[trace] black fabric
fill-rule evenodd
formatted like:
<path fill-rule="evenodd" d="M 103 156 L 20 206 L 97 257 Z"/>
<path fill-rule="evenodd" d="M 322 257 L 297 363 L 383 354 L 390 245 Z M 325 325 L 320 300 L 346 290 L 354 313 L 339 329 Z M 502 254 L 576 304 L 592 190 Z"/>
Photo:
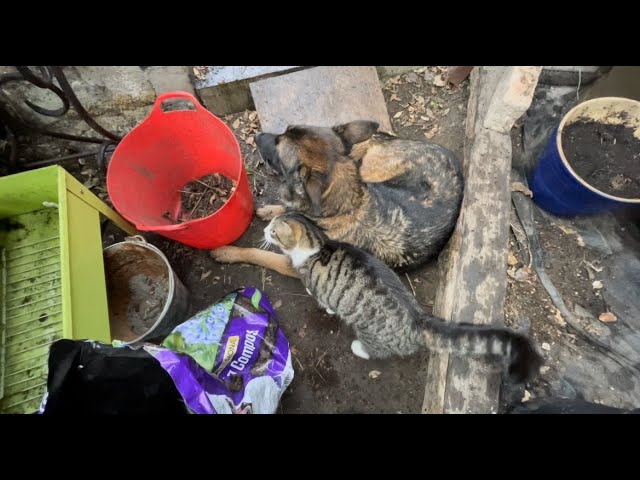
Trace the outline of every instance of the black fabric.
<path fill-rule="evenodd" d="M 640 414 L 640 409 L 629 410 L 593 403 L 578 399 L 540 399 L 527 402 L 516 408 L 510 413 L 515 414 Z"/>
<path fill-rule="evenodd" d="M 49 357 L 48 398 L 43 415 L 131 414 L 170 415 L 188 415 L 186 407 L 171 378 L 155 359 L 142 349 L 116 348 L 107 345 L 88 342 L 68 340 L 61 340 L 52 344 Z"/>

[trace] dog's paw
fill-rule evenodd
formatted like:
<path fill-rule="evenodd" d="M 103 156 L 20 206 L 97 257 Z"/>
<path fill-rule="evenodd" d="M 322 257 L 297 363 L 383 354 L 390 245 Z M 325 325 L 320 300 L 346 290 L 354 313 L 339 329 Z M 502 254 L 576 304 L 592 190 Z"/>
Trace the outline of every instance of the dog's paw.
<path fill-rule="evenodd" d="M 220 263 L 238 263 L 244 261 L 244 254 L 245 249 L 243 248 L 231 246 L 226 246 L 210 251 L 210 256 L 216 261 Z"/>
<path fill-rule="evenodd" d="M 285 213 L 285 207 L 278 205 L 267 205 L 257 209 L 256 212 L 256 216 L 260 219 L 265 221 L 269 221 L 276 217 Z"/>

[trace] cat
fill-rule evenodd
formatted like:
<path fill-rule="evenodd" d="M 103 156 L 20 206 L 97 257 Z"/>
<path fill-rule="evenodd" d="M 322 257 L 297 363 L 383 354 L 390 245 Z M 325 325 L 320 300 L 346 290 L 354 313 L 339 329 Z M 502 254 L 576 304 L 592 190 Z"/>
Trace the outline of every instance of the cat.
<path fill-rule="evenodd" d="M 330 240 L 321 228 L 310 219 L 299 213 L 287 213 L 273 219 L 264 230 L 266 242 L 280 248 L 289 258 L 307 290 L 329 314 L 334 314 L 354 329 L 356 338 L 351 345 L 352 353 L 363 359 L 379 359 L 395 356 L 408 356 L 424 349 L 461 355 L 493 355 L 508 359 L 508 373 L 516 382 L 523 382 L 535 377 L 543 363 L 543 358 L 531 338 L 506 328 L 478 325 L 446 322 L 424 312 L 393 270 L 368 253 L 352 245 Z"/>

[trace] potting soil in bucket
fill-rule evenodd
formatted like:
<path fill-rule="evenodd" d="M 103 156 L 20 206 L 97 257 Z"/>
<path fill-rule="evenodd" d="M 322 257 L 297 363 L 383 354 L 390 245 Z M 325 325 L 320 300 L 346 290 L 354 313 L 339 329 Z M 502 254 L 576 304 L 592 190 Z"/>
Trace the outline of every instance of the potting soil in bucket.
<path fill-rule="evenodd" d="M 107 247 L 104 253 L 111 335 L 112 339 L 128 343 L 157 340 L 162 341 L 172 330 L 175 326 L 184 321 L 188 312 L 188 293 L 168 264 L 165 257 L 154 247 L 141 240 L 130 240 Z"/>
<path fill-rule="evenodd" d="M 539 206 L 553 214 L 564 216 L 597 213 L 623 207 L 640 206 L 640 102 L 629 99 L 613 97 L 602 97 L 583 102 L 567 113 L 551 137 L 531 180 L 533 199 Z"/>
<path fill-rule="evenodd" d="M 592 186 L 607 194 L 628 199 L 640 198 L 640 139 L 634 136 L 635 129 L 624 125 L 605 124 L 592 121 L 579 120 L 564 128 L 562 144 L 565 155 L 574 172 Z"/>
<path fill-rule="evenodd" d="M 150 115 L 120 142 L 109 163 L 107 175 L 107 186 L 110 198 L 117 211 L 142 231 L 151 231 L 196 248 L 211 249 L 226 245 L 238 239 L 247 229 L 253 215 L 253 200 L 239 145 L 233 133 L 222 121 L 202 107 L 192 95 L 184 92 L 169 92 L 158 97 Z M 187 108 L 179 105 L 177 101 L 187 104 Z"/>

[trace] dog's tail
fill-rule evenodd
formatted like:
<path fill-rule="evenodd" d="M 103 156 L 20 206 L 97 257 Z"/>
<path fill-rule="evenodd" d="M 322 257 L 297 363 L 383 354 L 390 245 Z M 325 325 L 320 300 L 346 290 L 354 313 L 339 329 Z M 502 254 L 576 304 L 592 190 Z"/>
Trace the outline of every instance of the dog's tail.
<path fill-rule="evenodd" d="M 420 323 L 424 344 L 429 350 L 451 353 L 459 355 L 489 355 L 500 356 L 507 359 L 509 364 L 508 371 L 510 376 L 517 382 L 524 382 L 533 378 L 539 371 L 544 362 L 543 357 L 532 340 L 526 336 L 506 328 L 457 323 L 449 323 L 425 314 Z"/>

